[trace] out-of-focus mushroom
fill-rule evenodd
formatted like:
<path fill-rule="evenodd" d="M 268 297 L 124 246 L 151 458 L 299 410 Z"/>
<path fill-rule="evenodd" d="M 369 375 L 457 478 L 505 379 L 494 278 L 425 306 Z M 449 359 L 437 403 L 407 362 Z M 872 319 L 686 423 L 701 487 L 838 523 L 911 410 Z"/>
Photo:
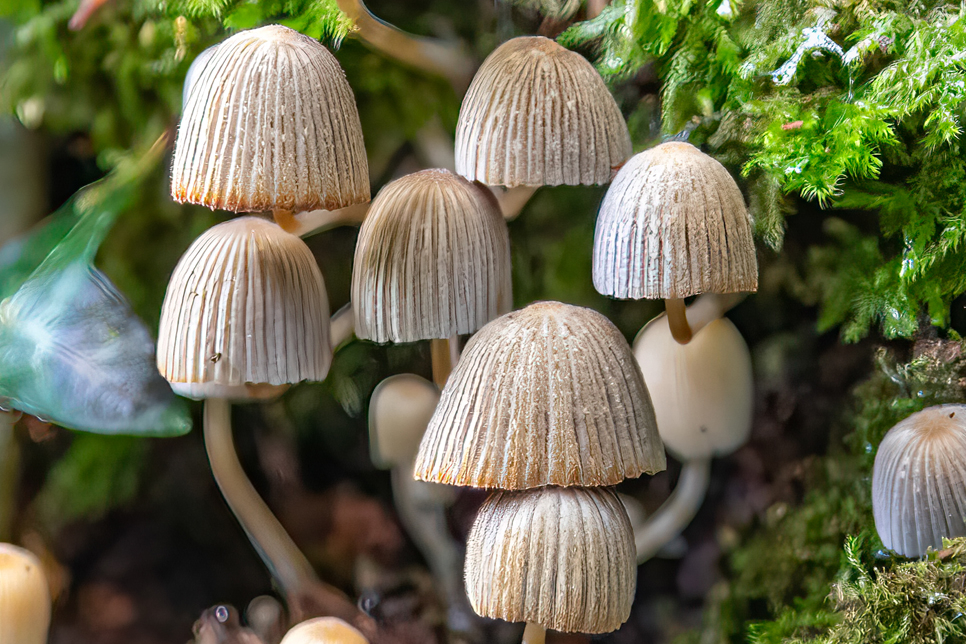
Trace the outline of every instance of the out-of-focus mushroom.
<path fill-rule="evenodd" d="M 414 374 L 397 374 L 382 381 L 372 393 L 369 409 L 370 449 L 373 463 L 378 467 L 389 469 L 405 467 L 410 470 L 421 439 L 439 400 L 439 389 L 432 383 Z"/>
<path fill-rule="evenodd" d="M 342 620 L 334 617 L 323 617 L 302 622 L 291 629 L 282 640 L 282 644 L 370 644 L 363 634 Z"/>
<path fill-rule="evenodd" d="M 622 504 L 611 490 L 603 488 L 569 488 L 543 487 L 532 490 L 494 493 L 482 506 L 469 536 L 466 563 L 466 589 L 473 607 L 480 615 L 528 624 L 524 642 L 530 644 L 542 643 L 545 629 L 596 634 L 615 630 L 629 618 L 636 582 L 635 553 L 631 525 Z"/>
<path fill-rule="evenodd" d="M 8 544 L 0 543 L 0 644 L 46 644 L 51 617 L 51 596 L 41 564 L 30 551 Z"/>
<path fill-rule="evenodd" d="M 880 444 L 875 458 L 872 482 L 873 510 L 876 528 L 885 547 L 907 557 L 923 556 L 929 548 L 941 549 L 943 538 L 953 538 L 966 535 L 966 471 L 961 464 L 961 455 L 966 453 L 966 405 L 950 404 L 930 407 L 908 417 L 891 428 Z"/>

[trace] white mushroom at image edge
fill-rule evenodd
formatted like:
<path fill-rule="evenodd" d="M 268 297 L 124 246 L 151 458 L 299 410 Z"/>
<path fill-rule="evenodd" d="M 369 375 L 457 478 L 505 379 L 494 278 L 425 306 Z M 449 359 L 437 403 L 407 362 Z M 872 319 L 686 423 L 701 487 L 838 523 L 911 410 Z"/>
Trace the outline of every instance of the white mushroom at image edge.
<path fill-rule="evenodd" d="M 51 594 L 40 561 L 30 551 L 5 543 L 0 543 L 0 644 L 46 644 L 51 618 Z"/>
<path fill-rule="evenodd" d="M 364 635 L 341 619 L 330 617 L 322 617 L 305 621 L 291 628 L 279 644 L 370 644 Z"/>

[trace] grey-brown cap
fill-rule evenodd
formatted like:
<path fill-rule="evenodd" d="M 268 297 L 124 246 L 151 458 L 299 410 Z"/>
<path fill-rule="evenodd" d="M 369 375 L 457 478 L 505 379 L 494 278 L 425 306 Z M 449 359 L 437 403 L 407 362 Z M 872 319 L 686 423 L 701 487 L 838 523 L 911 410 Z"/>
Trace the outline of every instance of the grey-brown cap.
<path fill-rule="evenodd" d="M 466 589 L 474 610 L 482 616 L 516 622 L 532 622 L 557 631 L 591 633 L 604 633 L 618 629 L 629 617 L 636 585 L 636 554 L 632 527 L 622 504 L 611 490 L 604 488 L 566 488 L 546 487 L 519 492 L 499 492 L 491 495 L 481 508 L 468 538 L 465 568 Z"/>
<path fill-rule="evenodd" d="M 299 237 L 288 233 L 271 221 L 246 215 L 210 228 L 187 249 L 171 276 L 162 308 L 157 353 L 159 370 L 178 393 L 197 398 L 211 397 L 242 398 L 279 392 L 278 387 L 306 380 L 324 380 L 333 355 L 329 342 L 329 308 L 324 282 L 312 252 Z"/>
<path fill-rule="evenodd" d="M 750 216 L 739 188 L 725 167 L 687 142 L 667 142 L 636 155 L 621 169 L 602 202 L 596 225 L 593 260 L 593 282 L 599 293 L 617 298 L 642 299 L 682 298 L 702 293 L 727 293 L 757 290 L 758 270 Z"/>
<path fill-rule="evenodd" d="M 287 27 L 273 25 L 237 33 L 213 50 L 208 61 L 198 70 L 187 95 L 175 145 L 171 189 L 174 200 L 237 212 L 276 210 L 302 211 L 322 208 L 331 210 L 370 200 L 368 166 L 359 117 L 353 94 L 338 61 L 322 44 Z"/>
<path fill-rule="evenodd" d="M 488 56 L 476 74 L 463 100 L 457 126 L 456 143 L 456 169 L 459 174 L 488 185 L 519 186 L 606 184 L 632 153 L 630 137 L 619 108 L 598 73 L 585 58 L 544 37 L 518 37 L 505 42 Z"/>
<path fill-rule="evenodd" d="M 432 482 L 487 488 L 522 489 L 547 485 L 578 486 L 614 485 L 625 479 L 665 469 L 665 456 L 643 377 L 626 340 L 608 319 L 594 310 L 555 302 L 539 302 L 492 321 L 471 338 L 446 385 L 420 446 L 415 465 L 415 478 Z"/>
<path fill-rule="evenodd" d="M 917 557 L 926 553 L 927 548 L 941 549 L 943 538 L 953 538 L 966 535 L 966 405 L 950 404 L 930 407 L 908 417 L 890 429 L 878 447 L 873 470 L 872 497 L 875 525 L 884 546 L 908 557 Z"/>
<path fill-rule="evenodd" d="M 473 332 L 511 307 L 512 299 L 510 248 L 506 224 L 491 193 L 446 170 L 425 170 L 402 177 L 385 186 L 373 201 L 360 232 L 355 252 L 352 281 L 352 298 L 356 333 L 359 338 L 382 342 L 406 342 L 427 339 L 440 339 Z"/>

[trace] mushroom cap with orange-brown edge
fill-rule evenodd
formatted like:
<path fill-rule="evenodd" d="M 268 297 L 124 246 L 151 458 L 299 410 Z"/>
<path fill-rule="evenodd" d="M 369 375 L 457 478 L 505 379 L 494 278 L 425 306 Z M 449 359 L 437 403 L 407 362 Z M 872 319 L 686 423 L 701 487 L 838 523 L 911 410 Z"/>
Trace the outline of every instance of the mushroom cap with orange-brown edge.
<path fill-rule="evenodd" d="M 321 208 L 332 210 L 370 200 L 370 185 L 361 125 L 353 93 L 337 60 L 322 44 L 287 27 L 272 25 L 237 33 L 216 47 L 190 84 L 177 136 L 172 166 L 171 194 L 175 200 L 236 212 L 278 210 L 301 211 Z"/>
<path fill-rule="evenodd" d="M 470 339 L 444 389 L 439 404 L 420 445 L 414 469 L 415 478 L 436 483 L 488 488 L 523 489 L 549 485 L 572 486 L 604 486 L 665 469 L 665 454 L 657 430 L 653 408 L 639 368 L 624 337 L 606 317 L 590 309 L 554 302 L 539 302 L 491 321 Z"/>
<path fill-rule="evenodd" d="M 301 622 L 288 631 L 280 644 L 370 644 L 363 634 L 343 620 L 333 617 L 320 617 Z"/>
<path fill-rule="evenodd" d="M 0 543 L 0 644 L 46 644 L 51 617 L 51 597 L 48 584 L 40 562 L 30 551 L 5 543 Z"/>

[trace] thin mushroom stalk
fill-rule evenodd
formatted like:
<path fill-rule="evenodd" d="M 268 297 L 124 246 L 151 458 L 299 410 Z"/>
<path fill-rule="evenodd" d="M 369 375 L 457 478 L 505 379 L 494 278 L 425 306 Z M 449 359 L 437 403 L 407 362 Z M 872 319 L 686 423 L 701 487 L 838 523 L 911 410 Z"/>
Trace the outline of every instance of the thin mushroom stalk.
<path fill-rule="evenodd" d="M 500 207 L 501 213 L 506 221 L 512 221 L 516 219 L 539 188 L 541 186 L 517 186 L 510 188 L 490 187 Z"/>
<path fill-rule="evenodd" d="M 343 226 L 352 226 L 361 224 L 368 212 L 369 202 L 354 204 L 342 208 L 331 210 L 319 209 L 298 213 L 282 210 L 273 211 L 273 216 L 277 223 L 285 230 L 290 233 L 303 238 L 328 231 Z"/>
<path fill-rule="evenodd" d="M 16 486 L 18 455 L 19 451 L 14 437 L 14 426 L 21 416 L 20 412 L 6 411 L 0 411 L 0 542 L 9 538 L 13 517 Z"/>
<path fill-rule="evenodd" d="M 693 332 L 689 324 L 686 312 L 686 308 L 684 300 L 679 298 L 670 298 L 665 300 L 665 305 L 669 324 L 672 336 L 676 342 L 683 345 L 689 343 L 693 336 Z"/>
<path fill-rule="evenodd" d="M 441 389 L 444 387 L 449 376 L 459 359 L 459 345 L 458 336 L 455 335 L 447 339 L 434 339 L 430 341 L 432 369 L 434 383 Z"/>
<path fill-rule="evenodd" d="M 522 644 L 545 644 L 546 638 L 546 629 L 538 624 L 531 622 L 527 622 L 522 639 Z"/>
<path fill-rule="evenodd" d="M 650 559 L 675 538 L 690 524 L 702 504 L 710 482 L 710 458 L 695 458 L 684 462 L 678 483 L 668 500 L 648 520 L 640 530 L 634 531 L 638 565 Z"/>

